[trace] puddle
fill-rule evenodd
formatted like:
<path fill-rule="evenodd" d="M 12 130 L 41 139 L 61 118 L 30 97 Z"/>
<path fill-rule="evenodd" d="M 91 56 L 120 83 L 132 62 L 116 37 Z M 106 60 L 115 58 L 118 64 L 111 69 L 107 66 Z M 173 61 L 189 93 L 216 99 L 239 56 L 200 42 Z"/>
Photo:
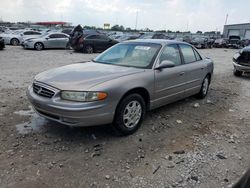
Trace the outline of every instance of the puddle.
<path fill-rule="evenodd" d="M 48 121 L 45 118 L 41 117 L 35 113 L 35 112 L 30 105 L 29 108 L 29 110 L 23 110 L 14 112 L 14 114 L 17 114 L 21 116 L 29 116 L 30 118 L 31 119 L 27 122 L 19 124 L 16 125 L 16 129 L 19 134 L 28 134 L 34 132 L 44 132 L 45 130 L 45 125 L 46 125 Z"/>
<path fill-rule="evenodd" d="M 16 114 L 22 116 L 31 116 L 35 114 L 35 113 L 32 107 L 30 106 L 29 105 L 29 110 L 22 110 L 14 112 L 14 114 Z"/>

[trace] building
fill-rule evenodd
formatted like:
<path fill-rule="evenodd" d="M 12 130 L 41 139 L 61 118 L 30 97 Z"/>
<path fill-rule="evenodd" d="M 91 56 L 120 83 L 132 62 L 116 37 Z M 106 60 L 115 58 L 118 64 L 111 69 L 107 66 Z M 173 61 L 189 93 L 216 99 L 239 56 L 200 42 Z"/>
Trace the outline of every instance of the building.
<path fill-rule="evenodd" d="M 60 22 L 62 21 L 58 22 L 59 21 L 55 22 L 37 22 L 34 24 L 41 25 L 46 26 L 47 27 L 60 26 L 64 27 L 62 26 L 69 26 L 72 24 L 68 22 Z"/>
<path fill-rule="evenodd" d="M 250 23 L 241 23 L 243 24 L 239 24 L 225 25 L 224 28 L 223 33 L 223 37 L 228 38 L 228 37 L 233 35 L 235 36 L 239 36 L 243 39 L 250 39 Z"/>

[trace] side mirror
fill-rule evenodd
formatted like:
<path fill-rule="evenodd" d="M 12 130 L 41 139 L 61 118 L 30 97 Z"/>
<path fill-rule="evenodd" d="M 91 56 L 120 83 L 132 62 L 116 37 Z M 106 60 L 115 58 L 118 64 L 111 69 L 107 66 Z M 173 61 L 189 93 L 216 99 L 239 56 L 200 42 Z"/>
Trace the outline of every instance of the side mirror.
<path fill-rule="evenodd" d="M 163 61 L 159 64 L 161 65 L 159 65 L 154 69 L 159 70 L 166 68 L 170 68 L 175 67 L 175 66 L 174 62 L 166 60 Z"/>
<path fill-rule="evenodd" d="M 48 37 L 44 38 L 47 40 L 50 38 Z"/>

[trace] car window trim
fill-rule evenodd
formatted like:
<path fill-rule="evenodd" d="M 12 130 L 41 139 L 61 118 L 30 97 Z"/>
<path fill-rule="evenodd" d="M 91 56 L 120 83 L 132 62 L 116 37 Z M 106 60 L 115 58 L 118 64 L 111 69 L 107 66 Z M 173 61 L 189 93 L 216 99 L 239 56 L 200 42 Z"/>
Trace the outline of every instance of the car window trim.
<path fill-rule="evenodd" d="M 195 54 L 196 59 L 196 61 L 202 61 L 203 60 L 201 56 L 198 51 L 194 48 L 192 46 L 192 48 L 194 52 L 194 55 L 196 51 L 196 54 L 198 54 L 200 58 L 201 59 L 197 60 L 197 58 Z"/>

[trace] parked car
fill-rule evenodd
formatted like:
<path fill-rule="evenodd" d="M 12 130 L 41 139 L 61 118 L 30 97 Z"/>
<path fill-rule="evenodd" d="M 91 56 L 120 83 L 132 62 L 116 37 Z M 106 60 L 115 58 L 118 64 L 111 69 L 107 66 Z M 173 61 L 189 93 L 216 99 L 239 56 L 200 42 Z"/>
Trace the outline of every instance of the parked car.
<path fill-rule="evenodd" d="M 190 43 L 197 48 L 200 49 L 212 48 L 212 42 L 207 38 L 201 37 L 197 37 L 193 39 Z"/>
<path fill-rule="evenodd" d="M 4 40 L 1 36 L 0 38 L 0 50 L 1 50 L 6 47 L 5 46 Z"/>
<path fill-rule="evenodd" d="M 151 110 L 175 101 L 194 95 L 203 98 L 207 95 L 213 72 L 213 61 L 204 57 L 194 48 L 190 45 L 186 43 L 176 41 L 160 40 L 135 40 L 119 43 L 112 47 L 101 54 L 92 61 L 84 63 L 73 64 L 46 71 L 37 75 L 34 80 L 33 84 L 27 89 L 27 96 L 37 113 L 46 118 L 70 126 L 90 126 L 106 124 L 112 124 L 121 134 L 126 135 L 134 133 L 141 125 L 147 110 Z"/>
<path fill-rule="evenodd" d="M 173 39 L 175 40 L 184 42 L 191 43 L 192 40 L 191 39 L 189 36 L 178 36 L 175 38 Z"/>
<path fill-rule="evenodd" d="M 63 29 L 61 32 L 65 34 L 70 35 L 71 31 L 72 33 L 72 28 L 66 28 L 68 29 Z"/>
<path fill-rule="evenodd" d="M 233 56 L 234 75 L 236 76 L 240 76 L 245 72 L 250 72 L 250 46 L 246 47 L 241 50 Z"/>
<path fill-rule="evenodd" d="M 139 38 L 140 39 L 169 39 L 165 34 L 161 33 L 146 33 L 142 34 Z"/>
<path fill-rule="evenodd" d="M 118 43 L 118 41 L 110 39 L 110 38 L 105 35 L 95 34 L 93 35 L 81 35 L 81 37 L 76 40 L 72 40 L 74 39 L 70 40 L 75 42 L 73 43 L 71 43 L 71 47 L 76 51 L 78 51 L 88 53 L 101 52 L 105 50 Z"/>
<path fill-rule="evenodd" d="M 19 31 L 15 31 L 10 33 L 2 34 L 1 36 L 4 38 L 5 44 L 10 44 L 15 46 L 20 44 L 26 39 L 30 37 L 39 37 L 43 34 L 41 33 L 36 31 L 28 30 L 29 31 L 17 30 Z"/>
<path fill-rule="evenodd" d="M 222 39 L 216 39 L 213 45 L 213 47 L 218 48 L 223 48 L 227 47 L 228 41 L 228 39 L 224 38 L 220 38 Z"/>
<path fill-rule="evenodd" d="M 58 48 L 56 49 L 62 48 L 60 49 L 65 49 L 68 47 L 69 39 L 69 35 L 62 33 L 45 33 L 44 35 L 39 38 L 33 38 L 25 40 L 23 44 L 23 47 L 27 49 L 33 49 L 40 50 L 52 48 Z"/>
<path fill-rule="evenodd" d="M 229 36 L 229 40 L 227 44 L 227 48 L 233 48 L 238 49 L 242 47 L 241 40 L 242 39 L 238 36 Z"/>
<path fill-rule="evenodd" d="M 136 35 L 125 35 L 121 36 L 115 39 L 116 41 L 121 42 L 129 40 L 133 40 L 138 38 L 138 36 Z"/>

